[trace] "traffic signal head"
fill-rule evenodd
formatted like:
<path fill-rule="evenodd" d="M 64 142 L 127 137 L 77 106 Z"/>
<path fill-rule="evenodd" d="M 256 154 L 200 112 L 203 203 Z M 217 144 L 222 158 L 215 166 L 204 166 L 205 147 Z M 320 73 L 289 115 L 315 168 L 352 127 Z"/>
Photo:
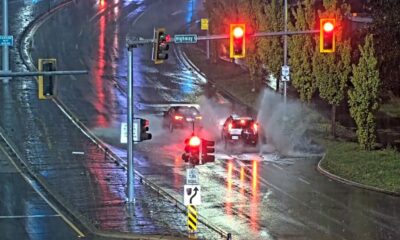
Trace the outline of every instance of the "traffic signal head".
<path fill-rule="evenodd" d="M 55 94 L 55 76 L 49 75 L 43 75 L 38 77 L 38 98 L 41 99 L 47 99 L 52 98 Z M 56 71 L 56 59 L 39 59 L 38 66 L 38 71 L 40 72 L 44 71 L 45 72 Z"/>
<path fill-rule="evenodd" d="M 324 18 L 320 19 L 320 52 L 323 53 L 330 53 L 335 52 L 335 19 L 327 18 Z"/>
<path fill-rule="evenodd" d="M 168 55 L 167 51 L 169 50 L 169 46 L 168 42 L 170 41 L 170 36 L 166 34 L 165 29 L 163 28 L 158 28 L 155 32 L 155 43 L 153 47 L 153 59 L 156 64 L 162 63 L 164 60 L 168 59 Z"/>
<path fill-rule="evenodd" d="M 147 132 L 148 130 L 149 132 L 149 121 L 146 119 L 144 119 L 140 118 L 140 141 L 147 140 L 148 140 L 152 139 L 152 134 Z"/>
<path fill-rule="evenodd" d="M 200 152 L 201 140 L 200 138 L 194 135 L 189 138 L 185 139 L 185 152 L 182 156 L 182 159 L 186 162 L 190 161 L 191 163 L 195 165 L 199 163 L 200 155 L 199 157 Z"/>
<path fill-rule="evenodd" d="M 245 57 L 245 24 L 230 24 L 230 58 L 241 58 Z"/>
<path fill-rule="evenodd" d="M 215 156 L 210 154 L 213 154 L 215 151 L 215 141 L 210 141 L 203 139 L 201 139 L 202 143 L 201 142 L 202 150 L 202 163 L 213 162 L 215 161 Z"/>

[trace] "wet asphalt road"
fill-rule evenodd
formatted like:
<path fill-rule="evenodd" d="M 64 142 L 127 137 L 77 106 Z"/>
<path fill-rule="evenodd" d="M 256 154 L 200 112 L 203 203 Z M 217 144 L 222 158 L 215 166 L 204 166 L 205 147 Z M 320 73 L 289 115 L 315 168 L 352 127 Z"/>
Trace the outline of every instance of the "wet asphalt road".
<path fill-rule="evenodd" d="M 48 204 L 33 188 L 22 176 L 5 154 L 4 149 L 0 146 L 0 225 L 1 239 L 7 240 L 18 239 L 35 239 L 39 240 L 52 239 L 76 239 L 78 234 L 62 219 L 60 215 L 51 208 Z"/>
<path fill-rule="evenodd" d="M 240 239 L 398 239 L 400 235 L 398 228 L 400 216 L 398 198 L 349 187 L 331 181 L 315 172 L 315 165 L 319 158 L 284 158 L 273 152 L 266 153 L 261 157 L 255 152 L 245 155 L 230 154 L 217 146 L 217 162 L 199 167 L 203 203 L 199 208 L 200 214 Z M 125 37 L 139 35 L 146 38 L 152 37 L 152 27 L 165 26 L 172 35 L 196 17 L 191 7 L 200 5 L 201 1 L 176 1 L 163 7 L 164 14 L 157 14 L 163 1 L 86 1 L 70 7 L 52 17 L 49 23 L 39 29 L 34 38 L 32 55 L 35 62 L 38 57 L 57 57 L 59 69 L 73 69 L 90 68 L 90 76 L 66 78 L 59 82 L 59 98 L 92 130 L 110 144 L 111 148 L 124 158 L 125 152 L 118 143 L 119 122 L 125 121 L 126 99 L 123 89 L 126 85 L 126 66 Z M 186 165 L 179 159 L 183 149 L 183 139 L 190 133 L 176 130 L 172 135 L 160 127 L 160 112 L 167 103 L 189 101 L 202 93 L 198 85 L 205 81 L 182 65 L 179 51 L 172 46 L 170 59 L 161 66 L 154 66 L 150 60 L 151 47 L 138 48 L 135 52 L 135 89 L 136 109 L 151 120 L 153 140 L 137 144 L 136 169 L 178 198 L 182 198 Z M 87 164 L 87 172 L 105 168 L 103 166 Z M 219 105 L 212 100 L 201 100 L 206 107 Z M 111 169 L 107 174 L 119 181 L 120 174 Z M 54 171 L 52 178 L 62 178 L 62 171 Z M 78 149 L 82 147 L 77 138 L 72 140 Z M 212 138 L 214 129 L 210 129 L 205 133 Z M 55 123 L 63 116 L 59 115 L 53 118 Z M 96 181 L 101 187 L 108 182 Z M 212 111 L 206 111 L 209 116 L 216 113 Z M 49 142 L 58 141 L 55 136 Z M 40 150 L 34 153 L 40 155 Z"/>

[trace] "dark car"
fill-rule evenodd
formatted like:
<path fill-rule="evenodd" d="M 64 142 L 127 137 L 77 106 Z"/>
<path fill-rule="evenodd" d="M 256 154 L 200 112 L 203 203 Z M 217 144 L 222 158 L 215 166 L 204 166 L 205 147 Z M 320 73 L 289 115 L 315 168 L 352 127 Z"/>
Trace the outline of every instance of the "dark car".
<path fill-rule="evenodd" d="M 234 144 L 238 143 L 248 145 L 257 146 L 259 139 L 259 127 L 257 122 L 251 117 L 240 117 L 236 115 L 232 115 L 227 118 L 222 127 L 221 137 L 224 142 L 226 147 L 229 144 Z"/>
<path fill-rule="evenodd" d="M 184 128 L 191 129 L 194 127 L 196 128 L 201 127 L 201 123 L 202 117 L 199 111 L 196 107 L 190 106 L 173 106 L 168 109 L 168 111 L 164 112 L 163 125 L 163 126 L 168 128 L 171 133 L 175 129 L 180 128 Z"/>

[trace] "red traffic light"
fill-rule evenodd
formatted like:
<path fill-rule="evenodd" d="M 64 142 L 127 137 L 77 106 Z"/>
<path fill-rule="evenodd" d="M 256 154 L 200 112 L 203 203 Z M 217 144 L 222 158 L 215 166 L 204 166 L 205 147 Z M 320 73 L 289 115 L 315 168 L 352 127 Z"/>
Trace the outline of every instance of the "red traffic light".
<path fill-rule="evenodd" d="M 237 38 L 243 37 L 244 33 L 244 31 L 242 27 L 237 26 L 237 28 L 236 26 L 233 30 L 233 35 L 236 39 Z"/>
<path fill-rule="evenodd" d="M 321 18 L 320 21 L 320 52 L 323 53 L 330 53 L 335 52 L 335 19 L 331 18 Z"/>
<path fill-rule="evenodd" d="M 323 26 L 323 30 L 326 32 L 330 32 L 334 30 L 334 26 L 332 22 L 328 21 L 329 22 L 325 22 Z"/>
<path fill-rule="evenodd" d="M 192 136 L 189 140 L 189 146 L 194 147 L 200 146 L 201 142 L 201 139 L 200 138 L 196 136 Z"/>
<path fill-rule="evenodd" d="M 245 57 L 245 24 L 230 24 L 230 58 L 241 58 Z"/>

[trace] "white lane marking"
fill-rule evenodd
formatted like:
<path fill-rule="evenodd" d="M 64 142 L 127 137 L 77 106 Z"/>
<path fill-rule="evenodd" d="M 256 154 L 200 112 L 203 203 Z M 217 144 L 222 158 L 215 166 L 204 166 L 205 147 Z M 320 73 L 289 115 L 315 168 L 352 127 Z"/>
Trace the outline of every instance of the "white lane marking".
<path fill-rule="evenodd" d="M 183 10 L 178 10 L 176 11 L 172 13 L 171 12 L 171 16 L 177 15 L 178 14 L 183 13 Z"/>
<path fill-rule="evenodd" d="M 83 155 L 86 153 L 82 152 L 73 151 L 72 154 L 77 155 Z"/>
<path fill-rule="evenodd" d="M 60 215 L 56 214 L 54 215 L 18 215 L 4 216 L 0 216 L 0 219 L 7 219 L 24 218 L 37 218 L 54 217 L 61 217 Z"/>
<path fill-rule="evenodd" d="M 311 184 L 307 181 L 299 177 L 298 176 L 298 180 L 303 181 L 301 182 L 308 184 L 309 185 Z"/>
<path fill-rule="evenodd" d="M 132 22 L 131 26 L 134 26 L 139 19 L 144 15 L 145 11 L 144 11 L 139 15 L 138 15 L 136 19 Z"/>
<path fill-rule="evenodd" d="M 272 165 L 277 168 L 281 170 L 285 170 L 276 164 L 274 163 L 273 163 Z"/>

